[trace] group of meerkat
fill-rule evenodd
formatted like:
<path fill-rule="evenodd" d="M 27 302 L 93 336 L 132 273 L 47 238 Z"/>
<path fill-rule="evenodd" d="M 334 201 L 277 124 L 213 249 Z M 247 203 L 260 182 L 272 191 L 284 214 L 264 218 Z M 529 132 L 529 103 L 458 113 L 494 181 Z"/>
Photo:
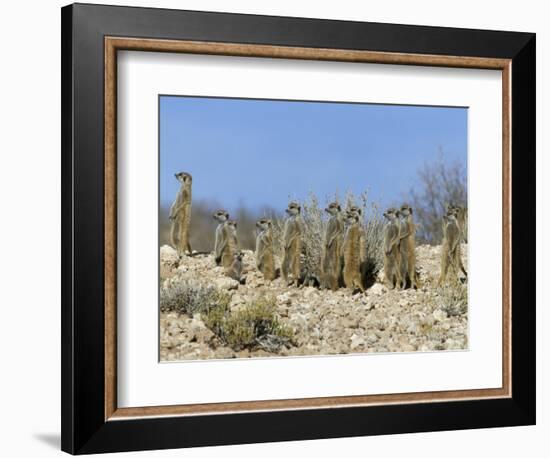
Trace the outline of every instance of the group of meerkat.
<path fill-rule="evenodd" d="M 242 281 L 243 265 L 243 261 L 244 253 L 238 249 L 237 226 L 236 220 L 230 220 L 228 212 L 220 209 L 213 214 L 213 218 L 218 222 L 215 232 L 214 256 L 216 265 L 221 265 L 224 269 L 226 275 L 238 281 Z"/>
<path fill-rule="evenodd" d="M 341 216 L 341 206 L 334 201 L 325 210 L 331 215 L 326 228 L 322 264 L 320 287 L 335 290 L 341 285 L 354 289 L 364 290 L 361 274 L 361 264 L 364 260 L 364 241 L 360 224 L 361 208 L 351 207 L 347 210 L 345 218 Z M 287 285 L 299 286 L 304 283 L 305 275 L 301 265 L 302 249 L 302 240 L 304 225 L 301 215 L 301 206 L 296 202 L 290 202 L 286 210 L 287 217 L 285 221 L 282 239 L 283 255 L 280 273 Z M 236 222 L 230 220 L 227 210 L 219 210 L 212 214 L 217 223 L 214 251 L 216 263 L 223 265 L 226 275 L 242 282 L 242 252 L 237 249 Z M 256 266 L 266 280 L 274 280 L 280 271 L 275 268 L 272 222 L 269 218 L 262 218 L 256 224 Z"/>
<path fill-rule="evenodd" d="M 354 290 L 365 291 L 361 270 L 362 264 L 365 260 L 365 239 L 360 221 L 363 210 L 356 206 L 350 206 L 343 215 L 339 202 L 332 202 L 324 209 L 330 216 L 326 226 L 321 263 L 321 287 L 335 291 L 341 286 Z"/>
<path fill-rule="evenodd" d="M 229 213 L 225 210 L 221 209 L 216 211 L 213 215 L 218 224 L 215 231 L 215 237 L 214 252 L 216 265 L 222 265 L 226 275 L 242 283 L 243 263 L 243 252 L 238 249 L 237 230 L 237 222 L 229 219 Z M 287 282 L 297 284 L 300 277 L 300 263 L 302 222 L 299 217 L 300 209 L 299 205 L 295 203 L 290 203 L 287 209 L 288 218 L 285 223 L 283 240 L 284 246 L 284 255 L 280 271 Z M 256 222 L 256 266 L 266 280 L 274 280 L 279 272 L 275 267 L 275 260 L 273 240 L 272 220 L 263 218 Z"/>
<path fill-rule="evenodd" d="M 387 221 L 384 232 L 384 281 L 387 287 L 391 289 L 396 288 L 402 289 L 408 286 L 412 288 L 418 288 L 419 284 L 418 274 L 416 270 L 416 226 L 413 219 L 413 210 L 408 204 L 404 204 L 398 209 L 393 207 L 386 210 L 384 216 Z"/>
<path fill-rule="evenodd" d="M 366 260 L 365 239 L 361 222 L 362 212 L 358 206 L 350 206 L 343 213 L 339 202 L 332 202 L 324 209 L 330 216 L 326 226 L 323 245 L 319 286 L 333 291 L 343 286 L 354 291 L 366 291 L 362 276 L 362 267 Z M 387 221 L 384 231 L 384 261 L 385 283 L 388 288 L 418 288 L 419 282 L 416 267 L 416 226 L 413 220 L 413 209 L 404 203 L 400 208 L 390 208 L 383 214 Z M 460 253 L 460 242 L 467 242 L 467 210 L 463 207 L 450 204 L 443 218 L 443 241 L 441 255 L 441 272 L 438 284 L 443 285 L 450 268 L 457 279 L 459 270 L 466 276 Z M 298 286 L 304 277 L 301 267 L 303 223 L 300 204 L 291 201 L 287 206 L 283 235 L 283 257 L 280 272 L 288 285 Z M 228 211 L 221 209 L 214 213 L 213 217 L 218 223 L 215 232 L 214 256 L 216 265 L 221 265 L 226 275 L 242 283 L 244 253 L 238 249 L 237 222 L 229 219 Z M 180 256 L 186 252 L 192 253 L 189 238 L 192 192 L 192 177 L 188 172 L 174 174 L 181 186 L 168 216 L 171 222 L 170 240 Z M 256 266 L 266 280 L 274 280 L 280 273 L 275 267 L 272 221 L 264 217 L 256 223 Z"/>

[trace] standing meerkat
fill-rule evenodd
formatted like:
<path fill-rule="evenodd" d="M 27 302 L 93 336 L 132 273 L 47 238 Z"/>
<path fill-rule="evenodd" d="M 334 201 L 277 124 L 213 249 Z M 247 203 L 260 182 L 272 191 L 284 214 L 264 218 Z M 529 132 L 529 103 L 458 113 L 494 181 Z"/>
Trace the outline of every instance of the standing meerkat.
<path fill-rule="evenodd" d="M 357 288 L 363 293 L 365 290 L 362 281 L 360 268 L 361 266 L 360 252 L 361 234 L 361 230 L 358 213 L 352 212 L 347 212 L 346 217 L 347 228 L 345 234 L 343 246 L 344 264 L 343 276 L 345 286 L 353 291 Z"/>
<path fill-rule="evenodd" d="M 324 210 L 331 215 L 328 221 L 325 233 L 322 262 L 322 272 L 321 279 L 323 288 L 334 290 L 338 289 L 338 284 L 341 272 L 341 255 L 343 242 L 344 226 L 341 215 L 341 206 L 336 202 L 332 202 Z"/>
<path fill-rule="evenodd" d="M 233 258 L 231 265 L 225 268 L 225 274 L 242 284 L 243 281 L 242 277 L 243 267 L 243 263 L 244 253 L 241 251 L 234 253 Z"/>
<path fill-rule="evenodd" d="M 460 238 L 456 252 L 456 259 L 458 267 L 465 277 L 467 277 L 467 273 L 464 266 L 462 261 L 461 250 L 461 242 L 467 243 L 467 211 L 465 207 L 450 204 L 447 208 L 446 216 L 451 216 L 452 214 L 455 218 L 459 229 Z M 445 220 L 443 220 L 443 231 L 445 228 Z"/>
<path fill-rule="evenodd" d="M 390 208 L 384 213 L 384 217 L 388 220 L 384 230 L 384 263 L 385 283 L 388 288 L 391 289 L 402 284 L 400 254 L 399 246 L 400 238 L 400 225 L 398 217 L 398 211 L 394 208 Z"/>
<path fill-rule="evenodd" d="M 238 248 L 237 229 L 237 222 L 233 220 L 229 220 L 224 223 L 224 228 L 225 238 L 222 242 L 220 247 L 221 259 L 221 264 L 227 272 L 227 269 L 230 269 L 232 264 L 234 260 L 234 256 L 237 252 Z"/>
<path fill-rule="evenodd" d="M 183 172 L 175 173 L 176 178 L 181 185 L 175 200 L 170 209 L 169 218 L 171 222 L 170 238 L 172 246 L 174 247 L 180 256 L 187 250 L 190 255 L 192 252 L 189 240 L 189 232 L 191 216 L 192 190 L 192 177 L 189 173 Z"/>
<path fill-rule="evenodd" d="M 459 259 L 460 254 L 459 249 L 459 245 L 461 237 L 460 229 L 455 214 L 451 212 L 451 213 L 443 216 L 443 241 L 441 249 L 441 267 L 440 276 L 438 282 L 438 286 L 442 286 L 447 278 L 449 267 L 451 268 L 454 279 L 458 281 Z"/>
<path fill-rule="evenodd" d="M 289 215 L 285 222 L 283 238 L 284 253 L 282 265 L 282 273 L 285 280 L 288 284 L 294 283 L 297 287 L 299 281 L 301 272 L 300 267 L 301 243 L 302 223 L 300 214 L 301 208 L 299 204 L 295 202 L 290 202 L 285 212 Z"/>
<path fill-rule="evenodd" d="M 446 213 L 448 214 L 452 213 L 455 214 L 460 231 L 462 240 L 464 243 L 468 243 L 467 235 L 468 215 L 467 208 L 463 206 L 451 204 L 448 204 Z"/>
<path fill-rule="evenodd" d="M 256 238 L 256 261 L 257 267 L 263 275 L 265 279 L 270 281 L 275 279 L 276 276 L 274 260 L 273 238 L 272 231 L 272 220 L 263 218 L 256 223 L 258 230 Z"/>
<path fill-rule="evenodd" d="M 221 261 L 221 248 L 225 243 L 227 236 L 227 232 L 225 227 L 225 223 L 229 220 L 229 215 L 227 211 L 220 209 L 213 214 L 213 218 L 218 222 L 215 232 L 215 237 L 214 254 L 216 265 L 220 265 Z"/>
<path fill-rule="evenodd" d="M 407 204 L 403 204 L 399 210 L 400 228 L 400 241 L 399 245 L 401 262 L 401 277 L 402 287 L 418 288 L 418 277 L 416 271 L 416 257 L 415 253 L 416 247 L 416 226 L 413 219 L 413 209 Z"/>
<path fill-rule="evenodd" d="M 368 279 L 368 267 L 367 252 L 365 228 L 360 222 L 361 230 L 360 249 L 361 275 L 363 280 L 363 284 L 366 284 Z M 348 212 L 356 213 L 359 217 L 359 219 L 362 223 L 363 219 L 362 208 L 356 205 L 352 205 L 348 207 Z"/>

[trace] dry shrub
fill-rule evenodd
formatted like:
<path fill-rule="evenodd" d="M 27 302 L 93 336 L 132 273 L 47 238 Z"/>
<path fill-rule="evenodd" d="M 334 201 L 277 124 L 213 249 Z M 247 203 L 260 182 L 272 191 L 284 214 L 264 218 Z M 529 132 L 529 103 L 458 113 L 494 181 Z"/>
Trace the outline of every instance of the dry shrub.
<path fill-rule="evenodd" d="M 229 294 L 214 287 L 201 284 L 184 278 L 182 281 L 170 284 L 169 286 L 160 290 L 160 308 L 162 312 L 168 312 L 173 311 L 186 314 L 192 316 L 197 313 L 206 314 L 215 309 L 228 306 L 231 298 Z"/>
<path fill-rule="evenodd" d="M 459 316 L 466 315 L 468 311 L 468 291 L 467 284 L 457 281 L 441 287 L 438 291 L 438 305 L 440 309 L 447 313 L 448 316 Z"/>
<path fill-rule="evenodd" d="M 303 201 L 301 205 L 302 209 L 301 211 L 303 223 L 302 244 L 302 270 L 313 276 L 320 278 L 323 249 L 325 233 L 328 219 L 328 215 L 324 210 L 324 206 L 320 206 L 318 198 L 315 194 L 310 193 L 307 199 Z"/>
<path fill-rule="evenodd" d="M 173 311 L 191 316 L 199 314 L 205 324 L 220 340 L 224 344 L 237 351 L 244 349 L 262 348 L 271 352 L 276 352 L 283 347 L 292 345 L 292 331 L 280 322 L 276 314 L 276 300 L 272 297 L 259 297 L 252 301 L 243 310 L 231 311 L 229 306 L 231 297 L 228 293 L 213 286 L 207 286 L 195 281 L 185 279 L 160 289 L 160 308 L 163 313 Z"/>
<path fill-rule="evenodd" d="M 292 331 L 280 322 L 275 312 L 276 303 L 274 298 L 259 298 L 247 305 L 243 310 L 232 311 L 227 307 L 220 307 L 213 309 L 203 317 L 207 327 L 211 329 L 223 343 L 236 351 L 244 349 L 262 348 L 274 353 L 284 346 L 292 346 Z"/>

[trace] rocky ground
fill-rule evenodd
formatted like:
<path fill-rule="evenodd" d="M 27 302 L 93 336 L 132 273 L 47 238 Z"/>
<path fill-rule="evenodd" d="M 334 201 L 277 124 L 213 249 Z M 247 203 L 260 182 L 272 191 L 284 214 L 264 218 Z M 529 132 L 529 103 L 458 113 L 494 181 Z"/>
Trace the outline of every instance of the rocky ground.
<path fill-rule="evenodd" d="M 257 295 L 271 295 L 276 297 L 277 312 L 282 322 L 292 328 L 296 346 L 281 349 L 278 353 L 269 353 L 263 350 L 237 352 L 223 345 L 204 324 L 199 316 L 192 317 L 174 312 L 160 313 L 160 354 L 163 361 L 194 359 L 229 358 L 384 352 L 402 352 L 468 349 L 467 313 L 448 313 L 445 294 L 435 286 L 439 270 L 440 246 L 417 246 L 417 263 L 422 285 L 418 290 L 388 290 L 379 280 L 363 294 L 353 294 L 344 289 L 334 292 L 308 287 L 299 288 L 287 287 L 280 278 L 272 282 L 265 281 L 255 267 L 253 251 L 245 251 L 246 281 L 244 285 L 224 276 L 222 267 L 216 267 L 212 254 L 179 258 L 174 250 L 166 245 L 161 248 L 161 285 L 167 286 L 184 278 L 192 278 L 228 291 L 231 295 L 231 308 L 238 308 Z M 467 250 L 463 247 L 463 257 Z"/>

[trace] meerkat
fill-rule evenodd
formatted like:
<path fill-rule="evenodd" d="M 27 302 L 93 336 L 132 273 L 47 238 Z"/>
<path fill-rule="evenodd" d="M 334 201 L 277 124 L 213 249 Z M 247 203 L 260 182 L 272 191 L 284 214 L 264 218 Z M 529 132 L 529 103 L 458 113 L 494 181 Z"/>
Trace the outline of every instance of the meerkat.
<path fill-rule="evenodd" d="M 455 214 L 460 231 L 462 240 L 464 243 L 468 243 L 467 234 L 468 216 L 467 212 L 467 208 L 463 206 L 451 204 L 447 204 L 446 214 L 454 213 Z"/>
<path fill-rule="evenodd" d="M 343 246 L 344 260 L 344 266 L 343 275 L 345 286 L 352 290 L 358 289 L 363 293 L 365 290 L 362 281 L 360 267 L 360 249 L 361 229 L 359 219 L 359 215 L 355 212 L 348 212 L 346 215 L 347 228 L 345 234 Z"/>
<path fill-rule="evenodd" d="M 402 284 L 401 271 L 401 265 L 399 245 L 400 239 L 400 226 L 397 209 L 393 208 L 389 208 L 384 214 L 384 217 L 388 220 L 385 227 L 384 234 L 384 262 L 385 282 L 387 287 L 391 289 Z"/>
<path fill-rule="evenodd" d="M 459 243 L 456 252 L 456 256 L 457 264 L 459 268 L 465 277 L 467 277 L 467 271 L 466 271 L 462 261 L 461 248 L 461 242 L 467 243 L 467 211 L 465 207 L 449 204 L 447 208 L 446 216 L 454 215 L 459 229 L 460 237 Z M 443 230 L 445 227 L 445 223 L 443 220 Z"/>
<path fill-rule="evenodd" d="M 457 279 L 459 264 L 458 265 L 459 254 L 457 254 L 461 237 L 460 230 L 455 214 L 452 211 L 451 213 L 444 215 L 442 219 L 443 229 L 443 241 L 441 249 L 441 268 L 438 286 L 442 286 L 445 281 L 446 281 L 449 268 L 450 267 L 453 272 L 453 276 Z"/>
<path fill-rule="evenodd" d="M 169 218 L 171 222 L 170 238 L 172 246 L 175 248 L 180 256 L 187 250 L 190 255 L 192 252 L 189 240 L 189 232 L 191 216 L 192 186 L 192 177 L 189 173 L 183 172 L 175 173 L 176 178 L 181 185 L 175 200 L 170 209 Z"/>
<path fill-rule="evenodd" d="M 407 241 L 408 231 L 408 227 L 406 219 L 401 211 L 396 210 L 397 218 L 397 222 L 399 229 L 399 252 L 400 262 L 399 267 L 401 279 L 401 283 L 397 286 L 402 289 L 406 288 L 407 283 L 408 273 L 408 246 Z"/>
<path fill-rule="evenodd" d="M 357 213 L 359 216 L 360 218 L 362 215 L 362 208 L 356 205 L 350 205 L 347 209 L 347 213 Z"/>
<path fill-rule="evenodd" d="M 221 258 L 221 264 L 225 270 L 230 269 L 232 264 L 234 260 L 234 256 L 237 252 L 238 248 L 237 229 L 237 222 L 233 220 L 229 220 L 224 223 L 224 229 L 225 237 L 221 244 L 220 248 Z"/>
<path fill-rule="evenodd" d="M 468 223 L 468 217 L 467 208 L 463 206 L 456 206 L 457 214 L 457 220 L 461 234 L 463 243 L 468 243 L 468 233 L 467 229 Z"/>
<path fill-rule="evenodd" d="M 269 219 L 261 219 L 255 224 L 258 229 L 256 240 L 256 263 L 257 267 L 263 275 L 265 279 L 270 281 L 275 279 L 276 275 L 274 260 L 273 238 L 272 231 L 272 221 Z"/>
<path fill-rule="evenodd" d="M 407 283 L 411 288 L 418 288 L 418 280 L 416 270 L 416 258 L 415 254 L 416 246 L 416 226 L 413 219 L 413 209 L 407 204 L 403 204 L 399 210 L 400 230 L 400 239 L 399 246 L 401 262 L 401 280 L 402 288 L 407 287 Z"/>
<path fill-rule="evenodd" d="M 216 265 L 220 265 L 221 261 L 221 248 L 224 244 L 226 240 L 227 235 L 227 231 L 225 229 L 225 223 L 229 220 L 229 215 L 227 211 L 220 209 L 213 214 L 213 218 L 218 222 L 215 232 L 215 238 L 214 253 L 215 261 Z"/>
<path fill-rule="evenodd" d="M 241 251 L 234 253 L 232 262 L 229 267 L 225 267 L 225 274 L 230 277 L 236 280 L 240 283 L 242 282 L 243 263 L 244 253 Z"/>
<path fill-rule="evenodd" d="M 285 222 L 283 239 L 284 253 L 282 265 L 282 273 L 287 284 L 293 283 L 298 286 L 301 271 L 300 267 L 301 241 L 302 227 L 302 223 L 300 214 L 301 208 L 299 204 L 295 202 L 290 202 L 286 211 L 289 216 Z"/>
<path fill-rule="evenodd" d="M 344 227 L 341 215 L 341 206 L 336 202 L 332 202 L 324 210 L 331 215 L 328 221 L 325 233 L 322 261 L 321 283 L 323 288 L 334 290 L 338 289 L 338 284 L 341 272 L 341 257 L 343 241 Z"/>
<path fill-rule="evenodd" d="M 363 233 L 363 228 L 361 228 L 361 240 L 360 247 L 361 263 L 363 264 L 366 260 L 366 240 Z M 351 205 L 348 209 L 347 211 L 358 215 L 360 222 L 363 217 L 362 212 L 362 208 L 358 206 L 354 205 Z"/>

